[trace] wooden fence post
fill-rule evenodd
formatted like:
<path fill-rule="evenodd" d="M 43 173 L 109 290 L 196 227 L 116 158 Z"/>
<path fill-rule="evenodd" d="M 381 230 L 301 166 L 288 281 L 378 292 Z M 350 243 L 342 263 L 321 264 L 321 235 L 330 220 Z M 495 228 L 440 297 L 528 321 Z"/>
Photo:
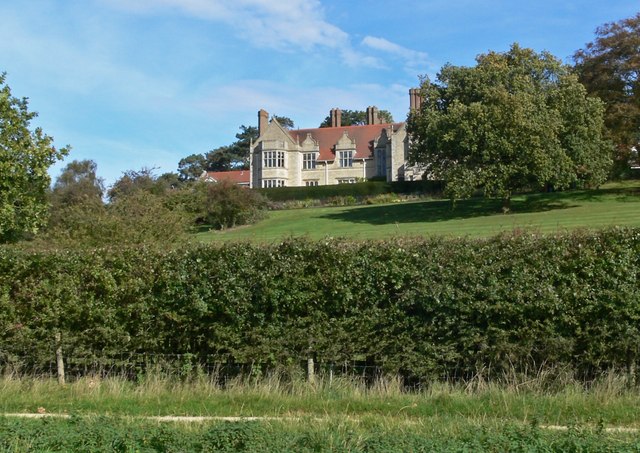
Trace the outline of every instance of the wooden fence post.
<path fill-rule="evenodd" d="M 65 375 L 64 362 L 62 352 L 61 340 L 61 336 L 60 332 L 56 332 L 55 336 L 56 346 L 56 354 L 57 372 L 57 376 L 58 382 L 61 386 L 65 384 Z"/>
<path fill-rule="evenodd" d="M 315 373 L 314 362 L 313 358 L 309 358 L 307 361 L 307 374 L 308 382 L 311 384 L 315 384 Z"/>

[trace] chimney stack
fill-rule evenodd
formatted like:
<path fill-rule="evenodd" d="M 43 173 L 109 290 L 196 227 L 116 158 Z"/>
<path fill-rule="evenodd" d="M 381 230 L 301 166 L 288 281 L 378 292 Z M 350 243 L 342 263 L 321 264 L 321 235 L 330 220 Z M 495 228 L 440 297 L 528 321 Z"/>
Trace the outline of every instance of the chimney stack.
<path fill-rule="evenodd" d="M 409 90 L 410 98 L 410 110 L 419 110 L 421 106 L 421 102 L 422 100 L 420 92 L 421 90 L 418 88 L 413 88 Z"/>
<path fill-rule="evenodd" d="M 268 112 L 263 109 L 261 109 L 258 113 L 258 135 L 261 136 L 264 131 L 265 131 L 268 124 L 269 116 Z"/>
<path fill-rule="evenodd" d="M 368 125 L 381 124 L 378 113 L 378 108 L 374 106 L 369 106 L 371 107 L 367 107 L 366 114 L 366 124 Z"/>
<path fill-rule="evenodd" d="M 331 123 L 331 127 L 341 127 L 341 110 L 338 108 L 333 108 L 335 109 L 331 109 L 330 113 Z"/>

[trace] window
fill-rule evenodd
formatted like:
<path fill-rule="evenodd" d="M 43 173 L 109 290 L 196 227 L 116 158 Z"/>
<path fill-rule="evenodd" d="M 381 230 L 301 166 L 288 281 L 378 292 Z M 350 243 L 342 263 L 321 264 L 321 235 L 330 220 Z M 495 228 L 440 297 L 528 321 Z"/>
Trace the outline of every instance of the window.
<path fill-rule="evenodd" d="M 338 184 L 355 184 L 356 182 L 356 178 L 340 178 L 342 179 L 338 179 Z"/>
<path fill-rule="evenodd" d="M 263 153 L 264 161 L 264 168 L 284 168 L 284 151 L 266 151 Z"/>
<path fill-rule="evenodd" d="M 339 151 L 340 166 L 343 167 L 353 167 L 353 152 L 352 150 L 350 151 Z"/>
<path fill-rule="evenodd" d="M 303 156 L 303 169 L 315 169 L 316 167 L 316 153 L 304 153 Z"/>
<path fill-rule="evenodd" d="M 263 179 L 262 182 L 262 186 L 263 188 L 284 187 L 285 185 L 285 180 L 283 179 Z"/>
<path fill-rule="evenodd" d="M 384 149 L 378 149 L 376 150 L 377 160 L 377 176 L 385 176 L 386 178 L 386 150 Z"/>
<path fill-rule="evenodd" d="M 307 180 L 303 182 L 305 182 L 305 186 L 309 187 L 313 186 L 317 186 L 319 185 L 319 181 L 317 180 Z"/>

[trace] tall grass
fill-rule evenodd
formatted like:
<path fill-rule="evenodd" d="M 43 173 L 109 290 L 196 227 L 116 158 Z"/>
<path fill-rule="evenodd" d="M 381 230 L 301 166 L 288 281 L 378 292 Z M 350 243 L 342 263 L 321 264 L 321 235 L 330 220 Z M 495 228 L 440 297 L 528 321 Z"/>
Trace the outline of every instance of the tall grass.
<path fill-rule="evenodd" d="M 490 420 L 509 420 L 528 423 L 534 420 L 544 424 L 567 425 L 574 423 L 601 424 L 609 426 L 640 427 L 640 393 L 625 374 L 612 372 L 588 382 L 581 381 L 563 370 L 553 373 L 546 371 L 527 377 L 511 373 L 498 380 L 488 381 L 480 374 L 465 382 L 434 381 L 422 387 L 407 389 L 399 377 L 383 376 L 370 380 L 354 376 L 333 376 L 327 373 L 317 374 L 314 384 L 282 372 L 269 373 L 262 376 L 240 376 L 226 381 L 215 375 L 198 375 L 189 379 L 158 373 L 150 373 L 135 382 L 119 376 L 103 378 L 96 376 L 82 377 L 61 387 L 54 379 L 25 377 L 16 375 L 0 378 L 0 413 L 35 412 L 41 408 L 50 413 L 107 414 L 139 416 L 167 415 L 305 417 L 354 417 L 360 419 L 371 417 L 384 417 L 401 424 L 439 417 L 465 418 L 466 422 L 475 421 L 485 423 Z"/>

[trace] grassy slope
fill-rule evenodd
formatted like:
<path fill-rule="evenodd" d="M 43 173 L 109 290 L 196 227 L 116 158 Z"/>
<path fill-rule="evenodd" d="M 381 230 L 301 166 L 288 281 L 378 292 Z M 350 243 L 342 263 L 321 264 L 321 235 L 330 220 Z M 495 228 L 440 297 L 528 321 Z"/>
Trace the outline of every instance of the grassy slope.
<path fill-rule="evenodd" d="M 199 233 L 198 238 L 204 242 L 215 241 L 240 240 L 273 241 L 290 236 L 306 236 L 313 239 L 328 237 L 348 237 L 360 239 L 385 238 L 396 236 L 438 235 L 461 236 L 487 236 L 516 229 L 529 229 L 545 233 L 555 232 L 579 228 L 599 228 L 611 226 L 640 226 L 640 181 L 622 183 L 611 183 L 598 190 L 564 192 L 560 193 L 523 195 L 513 198 L 511 214 L 505 215 L 500 212 L 501 201 L 478 198 L 462 201 L 452 211 L 450 202 L 446 200 L 433 200 L 368 206 L 312 208 L 270 212 L 267 219 L 254 225 L 223 232 Z"/>

